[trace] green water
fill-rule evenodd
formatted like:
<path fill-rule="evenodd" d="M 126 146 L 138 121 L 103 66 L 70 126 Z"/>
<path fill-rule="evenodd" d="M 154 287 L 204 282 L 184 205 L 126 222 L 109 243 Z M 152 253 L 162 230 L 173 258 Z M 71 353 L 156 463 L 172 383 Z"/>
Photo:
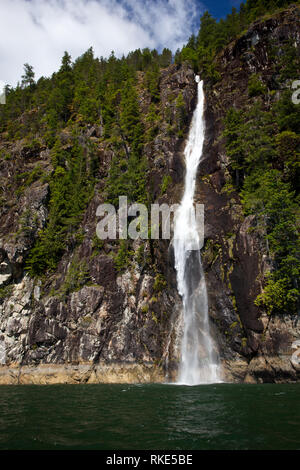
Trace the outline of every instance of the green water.
<path fill-rule="evenodd" d="M 269 384 L 257 385 L 218 384 L 214 385 L 191 387 L 167 385 L 76 385 L 38 386 L 0 386 L 0 449 L 54 449 L 157 450 L 232 449 L 300 449 L 300 384 L 274 385 Z"/>

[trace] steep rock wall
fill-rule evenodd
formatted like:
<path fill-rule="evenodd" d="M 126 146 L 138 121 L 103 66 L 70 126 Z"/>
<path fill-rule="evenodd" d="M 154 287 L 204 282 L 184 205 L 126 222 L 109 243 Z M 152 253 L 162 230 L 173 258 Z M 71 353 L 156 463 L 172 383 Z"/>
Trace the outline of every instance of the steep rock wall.
<path fill-rule="evenodd" d="M 25 188 L 20 188 L 21 174 L 26 175 L 37 162 L 46 175 L 52 172 L 50 149 L 24 145 L 22 141 L 14 143 L 2 141 L 1 145 L 10 157 L 1 162 L 0 175 L 3 199 L 1 214 L 1 283 L 0 316 L 1 320 L 0 343 L 5 352 L 0 379 L 4 383 L 36 383 L 106 381 L 162 381 L 168 371 L 176 370 L 176 351 L 171 348 L 181 305 L 176 288 L 176 280 L 168 240 L 134 242 L 132 246 L 134 255 L 126 270 L 119 272 L 114 261 L 117 245 L 108 241 L 99 248 L 95 248 L 96 224 L 96 210 L 99 204 L 105 201 L 103 194 L 105 182 L 115 150 L 101 139 L 101 128 L 91 127 L 84 131 L 80 142 L 84 148 L 89 140 L 96 145 L 99 162 L 98 181 L 76 236 L 80 233 L 80 243 L 74 239 L 74 245 L 65 252 L 56 270 L 47 277 L 31 279 L 24 269 L 27 254 L 34 244 L 40 229 L 46 225 L 48 211 L 49 185 L 39 180 Z M 159 83 L 161 113 L 169 119 L 162 119 L 156 139 L 143 147 L 148 163 L 147 184 L 153 200 L 160 203 L 176 201 L 180 192 L 183 177 L 182 154 L 184 139 L 175 132 L 177 113 L 176 102 L 178 95 L 182 95 L 185 115 L 190 117 L 194 106 L 196 86 L 193 71 L 187 66 L 174 66 L 162 70 Z M 140 109 L 145 115 L 151 102 L 150 94 L 141 86 L 139 90 Z M 83 262 L 90 282 L 80 288 L 72 289 L 72 282 L 75 286 Z M 71 146 L 68 131 L 63 131 L 61 137 L 65 149 Z M 165 191 L 161 190 L 164 175 L 169 175 L 171 179 Z M 139 75 L 139 82 L 143 81 L 143 74 Z M 184 126 L 188 130 L 188 117 Z"/>
<path fill-rule="evenodd" d="M 91 125 L 82 135 L 82 146 L 91 141 L 96 145 L 99 164 L 95 192 L 85 212 L 79 231 L 79 240 L 74 238 L 74 245 L 65 252 L 56 271 L 46 278 L 31 279 L 24 269 L 26 257 L 47 220 L 50 194 L 49 185 L 39 179 L 21 190 L 18 175 L 28 172 L 38 163 L 46 176 L 53 171 L 49 148 L 36 145 L 28 146 L 22 140 L 12 143 L 2 138 L 0 145 L 10 157 L 0 161 L 0 174 L 2 205 L 0 215 L 1 248 L 0 253 L 0 342 L 5 350 L 5 359 L 0 369 L 0 383 L 55 383 L 136 382 L 159 381 L 175 377 L 179 353 L 181 300 L 177 292 L 172 247 L 167 240 L 133 244 L 134 255 L 129 267 L 121 272 L 116 269 L 113 254 L 117 246 L 108 242 L 99 248 L 95 247 L 96 207 L 105 200 L 103 194 L 105 182 L 115 150 L 101 139 L 102 129 Z M 300 338 L 300 327 L 297 318 L 289 316 L 269 318 L 253 302 L 262 289 L 262 277 L 268 267 L 265 255 L 265 241 L 251 230 L 253 217 L 244 217 L 238 193 L 227 188 L 229 164 L 222 137 L 223 120 L 229 106 L 247 107 L 250 101 L 247 90 L 250 73 L 260 73 L 266 87 L 272 79 L 272 58 L 268 56 L 267 42 L 271 39 L 276 46 L 291 37 L 299 48 L 299 9 L 294 8 L 251 26 L 248 32 L 226 48 L 216 60 L 221 79 L 214 85 L 206 83 L 206 139 L 203 158 L 198 171 L 196 201 L 205 204 L 205 242 L 203 260 L 207 282 L 212 333 L 219 348 L 224 379 L 229 381 L 264 382 L 299 381 L 299 371 L 291 361 L 294 341 Z M 176 104 L 178 96 L 182 94 L 186 116 L 183 135 L 187 133 L 196 98 L 196 85 L 192 69 L 188 65 L 179 66 L 173 65 L 160 72 L 160 104 L 162 116 L 157 137 L 143 148 L 148 161 L 147 188 L 155 202 L 172 204 L 180 201 L 184 171 L 183 151 L 185 142 L 182 133 L 176 134 L 172 128 L 178 118 Z M 90 281 L 80 288 L 65 290 L 66 281 L 69 285 L 72 266 L 84 260 Z M 139 92 L 141 112 L 146 114 L 151 102 L 150 94 L 141 86 Z M 67 131 L 60 135 L 66 149 L 71 145 Z M 162 187 L 165 175 L 170 175 L 171 181 L 162 192 Z"/>

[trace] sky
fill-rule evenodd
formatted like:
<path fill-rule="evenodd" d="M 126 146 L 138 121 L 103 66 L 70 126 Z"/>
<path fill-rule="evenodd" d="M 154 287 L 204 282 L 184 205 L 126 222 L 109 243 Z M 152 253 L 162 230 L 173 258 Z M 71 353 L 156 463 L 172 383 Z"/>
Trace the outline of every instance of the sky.
<path fill-rule="evenodd" d="M 201 16 L 206 9 L 215 17 L 221 18 L 231 11 L 232 6 L 239 6 L 240 0 L 97 0 L 0 0 L 0 87 L 5 83 L 14 86 L 21 80 L 24 62 L 33 66 L 37 79 L 41 76 L 49 76 L 59 68 L 64 51 L 68 51 L 74 60 L 92 46 L 97 57 L 108 57 L 113 50 L 118 57 L 134 49 L 147 47 L 160 50 L 164 47 L 168 47 L 174 52 L 185 44 L 192 33 L 198 31 Z"/>

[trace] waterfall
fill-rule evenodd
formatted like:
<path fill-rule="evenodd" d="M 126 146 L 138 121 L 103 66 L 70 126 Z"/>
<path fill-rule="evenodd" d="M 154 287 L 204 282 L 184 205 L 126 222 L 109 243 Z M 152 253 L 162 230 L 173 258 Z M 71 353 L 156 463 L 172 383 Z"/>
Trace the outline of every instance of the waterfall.
<path fill-rule="evenodd" d="M 192 120 L 188 138 L 184 152 L 186 167 L 184 194 L 176 214 L 174 228 L 174 244 L 175 266 L 177 273 L 177 287 L 183 303 L 182 319 L 183 323 L 183 333 L 181 347 L 181 355 L 179 368 L 178 383 L 190 385 L 219 382 L 218 354 L 214 346 L 210 333 L 208 311 L 208 303 L 205 277 L 202 265 L 200 249 L 201 249 L 200 237 L 197 228 L 194 204 L 194 198 L 197 169 L 202 155 L 205 131 L 204 112 L 204 98 L 203 83 L 197 75 L 195 80 L 198 84 L 198 101 Z"/>

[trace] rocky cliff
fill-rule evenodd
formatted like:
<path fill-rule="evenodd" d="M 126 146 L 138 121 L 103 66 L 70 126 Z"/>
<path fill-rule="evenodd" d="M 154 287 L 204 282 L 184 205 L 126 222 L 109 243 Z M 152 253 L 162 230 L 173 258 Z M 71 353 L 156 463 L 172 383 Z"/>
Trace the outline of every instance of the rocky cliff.
<path fill-rule="evenodd" d="M 105 183 L 115 152 L 115 148 L 102 138 L 103 130 L 100 126 L 88 125 L 81 131 L 80 144 L 85 150 L 92 142 L 98 166 L 95 190 L 87 205 L 79 228 L 74 236 L 74 242 L 63 254 L 56 269 L 45 276 L 31 278 L 24 268 L 27 256 L 47 222 L 51 192 L 46 178 L 54 171 L 48 146 L 40 142 L 29 145 L 23 138 L 12 142 L 2 133 L 0 144 L 2 157 L 0 164 L 1 198 L 0 228 L 1 236 L 0 342 L 5 353 L 0 373 L 0 383 L 58 383 L 132 382 L 163 381 L 176 375 L 181 329 L 181 300 L 177 292 L 172 248 L 168 240 L 136 241 L 132 244 L 129 263 L 125 269 L 119 270 L 116 264 L 116 244 L 107 242 L 99 244 L 95 238 L 97 220 L 96 209 L 105 199 Z M 269 316 L 255 305 L 254 300 L 263 288 L 262 277 L 269 268 L 264 240 L 253 229 L 253 216 L 245 217 L 238 193 L 229 186 L 230 165 L 222 136 L 224 117 L 229 106 L 246 107 L 252 102 L 247 90 L 250 74 L 259 73 L 266 87 L 273 79 L 273 57 L 268 56 L 268 42 L 278 47 L 287 40 L 293 39 L 299 53 L 299 9 L 295 7 L 251 26 L 249 30 L 226 48 L 216 59 L 220 79 L 214 84 L 206 83 L 206 139 L 203 158 L 198 171 L 197 200 L 205 205 L 205 242 L 203 257 L 208 289 L 210 318 L 214 337 L 220 351 L 224 380 L 253 382 L 262 381 L 279 382 L 299 380 L 300 372 L 291 360 L 293 342 L 300 337 L 300 324 L 295 316 Z M 171 204 L 180 201 L 184 171 L 183 149 L 196 98 L 196 86 L 193 69 L 185 65 L 173 65 L 161 70 L 159 79 L 160 119 L 155 139 L 144 145 L 143 154 L 148 161 L 147 188 L 155 202 Z M 142 85 L 144 74 L 140 71 L 138 79 L 139 105 L 143 116 L 148 115 L 152 97 Z M 73 146 L 70 134 L 66 128 L 60 136 L 66 151 Z M 29 176 L 36 167 L 41 174 L 31 180 Z M 152 123 L 145 119 L 145 129 L 150 130 Z M 179 104 L 184 123 L 180 125 Z"/>
<path fill-rule="evenodd" d="M 258 98 L 249 96 L 249 77 L 254 74 L 260 76 L 267 93 L 266 101 L 274 100 L 286 88 L 291 87 L 288 80 L 279 84 L 276 80 L 280 72 L 274 69 L 274 59 L 276 65 L 284 54 L 284 44 L 292 43 L 299 57 L 300 51 L 300 14 L 298 6 L 262 21 L 255 22 L 245 34 L 229 45 L 217 58 L 217 66 L 221 78 L 215 85 L 206 88 L 207 104 L 206 108 L 207 140 L 203 158 L 199 170 L 198 200 L 205 201 L 206 213 L 206 243 L 203 255 L 209 289 L 210 311 L 227 376 L 250 382 L 280 382 L 299 380 L 299 368 L 292 364 L 293 345 L 299 338 L 299 317 L 295 315 L 274 315 L 270 317 L 255 305 L 255 299 L 263 289 L 264 274 L 270 269 L 266 244 L 262 236 L 255 231 L 255 215 L 244 216 L 239 196 L 231 185 L 230 166 L 222 135 L 224 128 L 224 119 L 229 107 L 246 110 Z M 270 53 L 271 46 L 277 50 L 277 58 Z"/>

